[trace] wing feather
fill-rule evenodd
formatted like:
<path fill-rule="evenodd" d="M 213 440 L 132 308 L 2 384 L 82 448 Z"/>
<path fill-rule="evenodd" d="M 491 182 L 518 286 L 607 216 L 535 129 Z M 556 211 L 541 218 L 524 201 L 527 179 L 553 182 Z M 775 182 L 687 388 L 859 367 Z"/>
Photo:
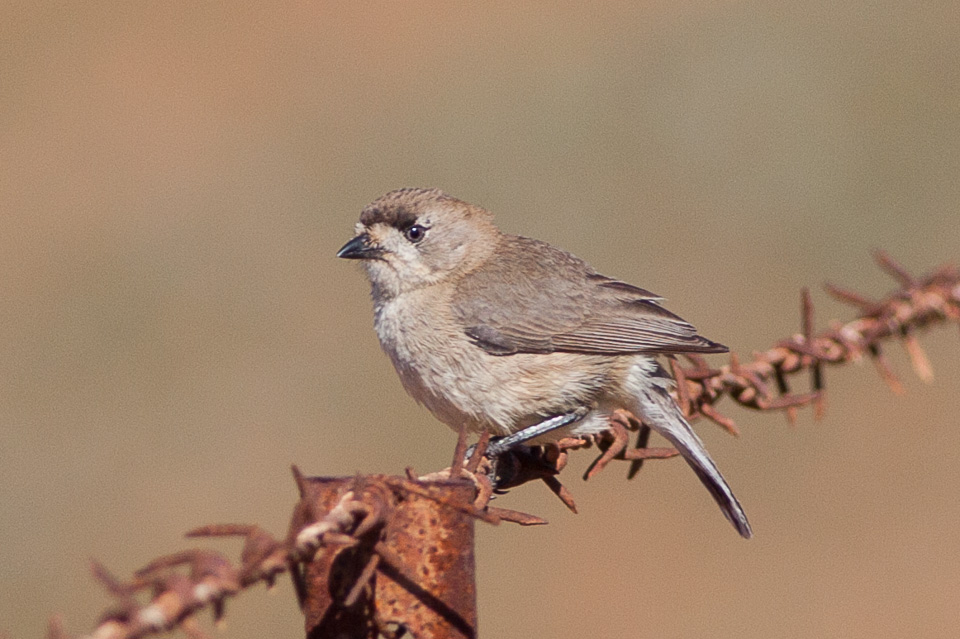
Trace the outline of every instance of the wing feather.
<path fill-rule="evenodd" d="M 595 354 L 726 352 L 726 347 L 698 335 L 693 326 L 659 305 L 660 298 L 646 290 L 599 274 L 579 258 L 543 242 L 516 236 L 503 236 L 496 259 L 464 277 L 459 283 L 452 300 L 453 313 L 463 324 L 466 334 L 480 347 L 492 354 L 569 352 Z"/>

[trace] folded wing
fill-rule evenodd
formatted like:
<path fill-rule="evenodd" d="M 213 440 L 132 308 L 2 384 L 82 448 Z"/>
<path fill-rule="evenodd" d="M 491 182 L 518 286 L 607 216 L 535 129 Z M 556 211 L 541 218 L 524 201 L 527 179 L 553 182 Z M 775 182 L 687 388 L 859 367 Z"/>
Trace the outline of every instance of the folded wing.
<path fill-rule="evenodd" d="M 462 323 L 468 336 L 480 347 L 492 354 L 569 352 L 595 354 L 726 352 L 726 347 L 699 336 L 692 325 L 660 306 L 659 297 L 645 290 L 599 274 L 579 258 L 542 242 L 522 237 L 506 236 L 498 251 L 498 259 L 466 276 L 459 284 L 452 300 L 453 312 Z"/>

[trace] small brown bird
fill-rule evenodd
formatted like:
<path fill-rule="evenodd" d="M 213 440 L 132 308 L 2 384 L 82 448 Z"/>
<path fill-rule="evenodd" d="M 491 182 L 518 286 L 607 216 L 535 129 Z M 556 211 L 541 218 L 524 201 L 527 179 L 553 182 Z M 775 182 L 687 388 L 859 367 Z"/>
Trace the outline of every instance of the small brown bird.
<path fill-rule="evenodd" d="M 726 347 L 698 335 L 692 326 L 660 305 L 661 298 L 645 290 L 600 274 L 580 259 L 545 242 L 500 232 L 489 212 L 433 189 L 404 188 L 388 193 L 362 209 L 355 236 L 341 248 L 338 257 L 362 260 L 372 286 L 375 326 L 382 348 L 389 355 L 408 393 L 451 428 L 507 435 L 564 415 L 563 427 L 533 441 L 606 431 L 614 410 L 626 409 L 672 443 L 696 473 L 739 533 L 748 539 L 752 533 L 744 511 L 669 393 L 673 380 L 655 358 L 658 354 L 726 352 Z"/>

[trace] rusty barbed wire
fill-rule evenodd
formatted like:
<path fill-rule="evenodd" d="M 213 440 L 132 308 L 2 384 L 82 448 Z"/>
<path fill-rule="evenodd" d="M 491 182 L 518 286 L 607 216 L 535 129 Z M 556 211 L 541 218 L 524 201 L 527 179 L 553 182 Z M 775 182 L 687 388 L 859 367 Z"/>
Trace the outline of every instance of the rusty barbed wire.
<path fill-rule="evenodd" d="M 650 429 L 624 410 L 615 413 L 609 430 L 589 438 L 567 438 L 553 444 L 513 451 L 500 460 L 495 491 L 490 460 L 483 455 L 490 436 L 482 436 L 466 464 L 460 464 L 466 449 L 466 433 L 461 435 L 451 468 L 418 478 L 410 468 L 406 477 L 367 475 L 355 477 L 335 501 L 322 507 L 310 494 L 309 480 L 293 467 L 300 494 L 286 537 L 281 541 L 256 525 L 223 524 L 200 527 L 187 533 L 188 537 L 241 537 L 244 541 L 238 565 L 219 552 L 206 549 L 187 550 L 152 560 L 127 581 L 119 580 L 98 563 L 91 565 L 95 578 L 116 600 L 85 639 L 137 639 L 180 628 L 193 639 L 206 639 L 195 617 L 209 609 L 215 621 L 223 617 L 225 600 L 261 582 L 271 587 L 279 575 L 290 573 L 302 608 L 309 598 L 303 566 L 344 549 L 366 548 L 365 563 L 341 590 L 339 605 L 355 606 L 376 574 L 385 571 L 427 607 L 437 610 L 461 636 L 472 636 L 473 623 L 419 586 L 418 576 L 405 573 L 403 560 L 384 543 L 383 533 L 401 501 L 412 496 L 429 500 L 439 508 L 491 523 L 506 521 L 527 525 L 547 523 L 537 516 L 489 505 L 495 492 L 540 479 L 575 513 L 573 497 L 556 476 L 565 468 L 570 451 L 595 446 L 601 451 L 584 476 L 589 479 L 615 460 L 628 461 L 632 478 L 645 460 L 676 456 L 674 448 L 648 448 Z M 917 374 L 924 380 L 932 379 L 932 370 L 915 333 L 932 325 L 960 321 L 960 270 L 947 265 L 917 279 L 882 251 L 874 256 L 881 267 L 898 281 L 900 288 L 878 302 L 829 284 L 827 290 L 834 297 L 859 309 L 859 316 L 845 323 L 835 322 L 825 331 L 814 333 L 813 307 L 808 290 L 802 293 L 801 331 L 743 362 L 733 353 L 726 365 L 712 369 L 702 357 L 689 357 L 689 367 L 669 360 L 677 382 L 675 397 L 690 420 L 705 417 L 734 434 L 739 433 L 733 420 L 719 412 L 715 405 L 726 395 L 743 407 L 764 411 L 783 411 L 794 422 L 797 408 L 812 404 L 818 417 L 823 415 L 824 382 L 823 367 L 872 358 L 885 382 L 898 394 L 904 390 L 880 350 L 885 341 L 902 341 Z M 401 621 L 373 613 L 371 635 L 397 639 L 410 630 Z M 473 483 L 473 502 L 456 501 L 439 483 L 461 476 Z M 810 374 L 810 391 L 799 393 L 790 391 L 794 375 Z M 58 616 L 51 619 L 48 632 L 49 639 L 69 639 Z M 629 432 L 637 432 L 636 445 L 629 447 Z"/>
<path fill-rule="evenodd" d="M 392 578 L 410 584 L 419 583 L 415 576 L 404 574 L 404 559 L 398 556 L 376 535 L 387 525 L 403 496 L 414 495 L 436 503 L 439 508 L 450 510 L 490 523 L 497 523 L 502 520 L 524 520 L 525 514 L 503 509 L 489 510 L 453 500 L 448 491 L 397 477 L 381 475 L 358 476 L 332 507 L 321 509 L 304 476 L 295 466 L 293 470 L 300 492 L 300 499 L 294 509 L 287 537 L 281 541 L 256 525 L 226 524 L 203 526 L 187 533 L 188 537 L 241 537 L 244 541 L 238 566 L 221 553 L 206 549 L 192 549 L 157 558 L 136 572 L 130 581 L 120 581 L 98 562 L 91 564 L 94 577 L 116 600 L 114 607 L 102 615 L 96 627 L 84 637 L 92 639 L 138 639 L 179 628 L 195 639 L 206 639 L 196 620 L 197 613 L 210 609 L 215 622 L 223 617 L 225 600 L 261 582 L 271 588 L 279 574 L 290 573 L 302 608 L 307 597 L 301 565 L 317 560 L 324 552 L 356 547 L 367 542 L 373 558 L 343 597 L 343 606 L 351 607 L 378 570 L 389 569 Z M 68 639 L 58 616 L 49 623 L 49 639 Z M 401 636 L 387 618 L 377 630 L 382 637 Z"/>
<path fill-rule="evenodd" d="M 900 288 L 878 302 L 829 283 L 825 289 L 833 297 L 858 309 L 861 315 L 845 323 L 835 322 L 825 331 L 814 334 L 814 310 L 809 290 L 803 289 L 801 332 L 781 341 L 772 349 L 754 354 L 750 362 L 741 364 L 737 355 L 731 355 L 729 364 L 718 369 L 711 369 L 701 357 L 691 357 L 694 367 L 676 367 L 685 383 L 678 384 L 678 398 L 691 416 L 701 415 L 717 423 L 734 434 L 738 432 L 733 421 L 717 412 L 715 405 L 725 395 L 744 407 L 759 410 L 784 410 L 792 423 L 795 419 L 797 407 L 814 403 L 817 417 L 823 417 L 824 393 L 823 366 L 859 361 L 867 357 L 874 361 L 883 379 L 895 394 L 903 394 L 903 388 L 882 353 L 882 343 L 895 340 L 902 342 L 917 375 L 924 381 L 933 380 L 932 368 L 916 336 L 917 331 L 938 323 L 960 322 L 960 271 L 952 265 L 942 266 L 924 277 L 916 278 L 884 252 L 878 250 L 874 256 L 879 266 L 900 284 Z M 811 377 L 811 391 L 799 394 L 790 392 L 789 378 L 807 371 Z"/>

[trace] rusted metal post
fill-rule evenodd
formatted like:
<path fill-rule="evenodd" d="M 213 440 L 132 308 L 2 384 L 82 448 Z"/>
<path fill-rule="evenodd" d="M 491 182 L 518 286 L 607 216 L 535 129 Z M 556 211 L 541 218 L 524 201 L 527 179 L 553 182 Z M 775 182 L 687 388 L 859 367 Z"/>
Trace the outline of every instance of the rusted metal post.
<path fill-rule="evenodd" d="M 437 500 L 399 488 L 381 475 L 341 478 L 304 478 L 301 484 L 302 502 L 317 514 L 327 513 L 351 490 L 355 499 L 377 513 L 379 524 L 341 546 L 332 545 L 320 551 L 305 569 L 303 581 L 307 639 L 342 638 L 372 639 L 383 636 L 402 636 L 402 630 L 419 639 L 474 638 L 477 633 L 476 594 L 474 570 L 474 517 L 448 505 L 453 502 L 468 507 L 475 493 L 471 484 L 463 482 L 416 484 L 443 498 Z"/>

